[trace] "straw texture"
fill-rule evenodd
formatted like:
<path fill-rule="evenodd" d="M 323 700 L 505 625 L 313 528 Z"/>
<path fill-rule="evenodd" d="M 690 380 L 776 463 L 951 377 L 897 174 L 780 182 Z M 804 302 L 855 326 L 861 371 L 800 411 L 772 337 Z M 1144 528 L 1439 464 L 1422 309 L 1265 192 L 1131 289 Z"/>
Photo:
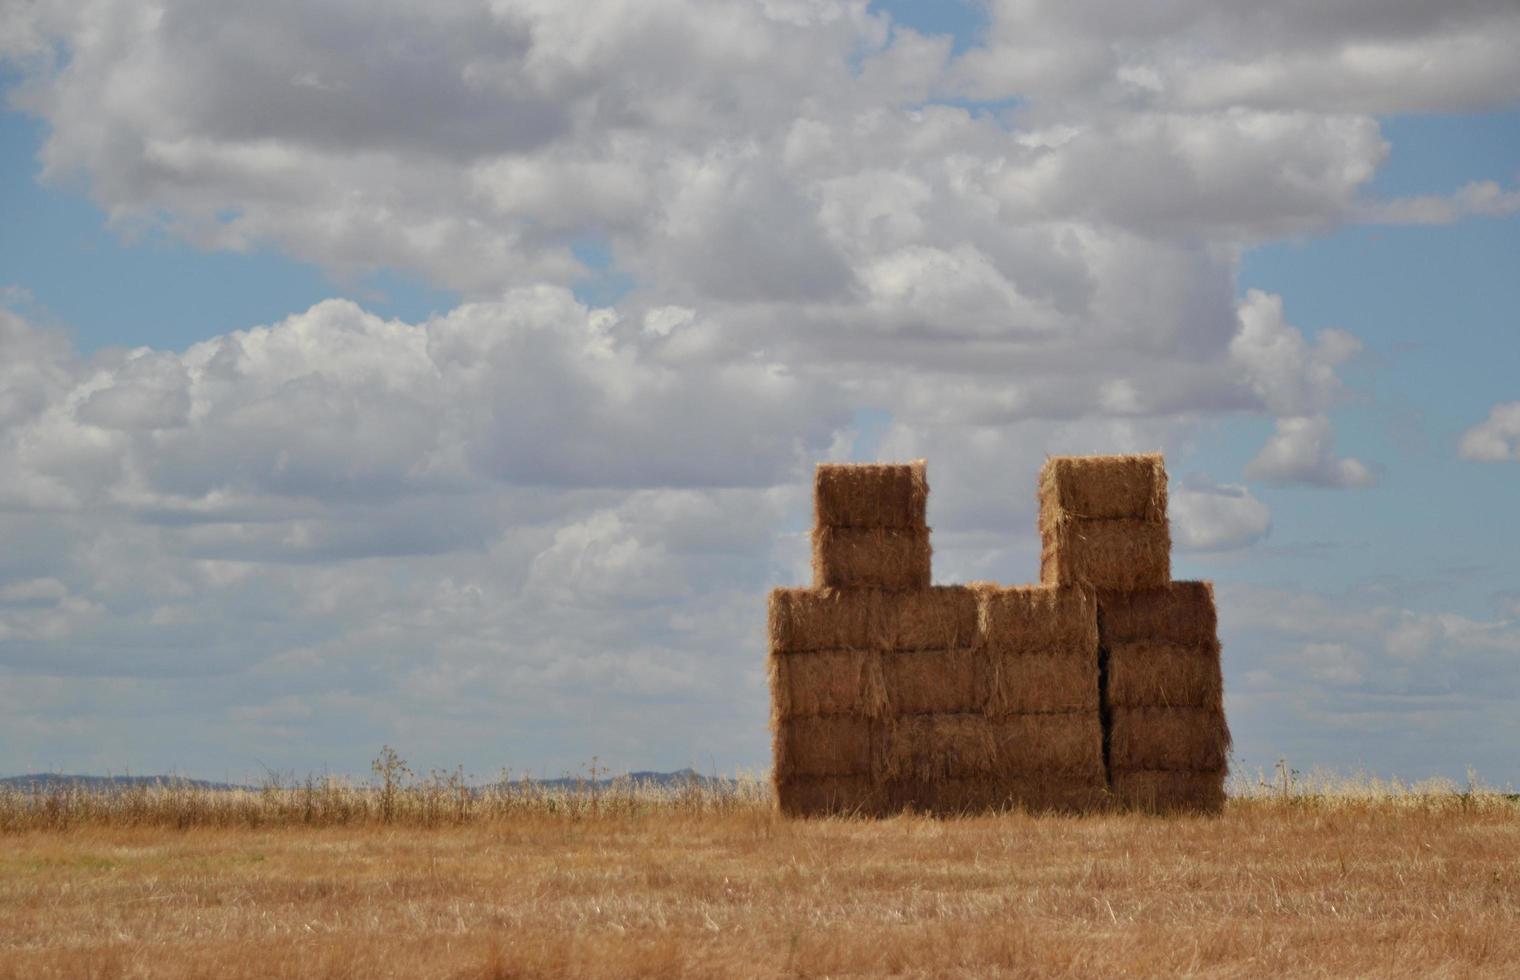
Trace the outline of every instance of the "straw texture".
<path fill-rule="evenodd" d="M 1146 770 L 1114 773 L 1112 784 L 1113 801 L 1117 806 L 1151 812 L 1188 812 L 1217 813 L 1222 810 L 1225 799 L 1224 787 L 1226 772 L 1221 768 L 1209 771 Z"/>
<path fill-rule="evenodd" d="M 879 771 L 883 761 L 883 741 L 887 728 L 864 717 L 805 716 L 780 719 L 776 724 L 773 742 L 777 779 L 783 779 L 796 775 L 821 776 L 872 776 Z"/>
<path fill-rule="evenodd" d="M 1186 646 L 1203 647 L 1217 644 L 1217 619 L 1213 590 L 1210 582 L 1178 581 L 1160 587 L 1135 591 L 1099 591 L 1098 600 L 1102 613 L 1103 642 L 1110 646 L 1133 642 L 1165 643 Z"/>
<path fill-rule="evenodd" d="M 808 652 L 772 654 L 769 661 L 773 714 L 775 719 L 832 715 L 852 715 L 872 719 L 883 717 L 888 711 L 887 691 L 882 674 L 882 654 L 867 650 L 829 650 Z"/>
<path fill-rule="evenodd" d="M 1009 588 L 982 586 L 977 588 L 982 600 L 982 619 L 985 644 L 989 650 L 1023 654 L 1045 653 L 1095 658 L 1099 640 L 1096 601 L 1093 591 L 1080 587 L 1057 588 L 1045 586 L 1022 586 Z"/>
<path fill-rule="evenodd" d="M 1123 519 L 1162 524 L 1167 521 L 1167 479 L 1161 454 L 1111 456 L 1057 457 L 1049 458 L 1040 473 L 1038 491 L 1041 525 L 1058 523 L 1070 519 Z"/>
<path fill-rule="evenodd" d="M 1110 738 L 1110 764 L 1113 771 L 1150 769 L 1208 771 L 1225 769 L 1231 741 L 1222 711 L 1210 708 L 1116 708 L 1112 712 L 1112 726 Z"/>
<path fill-rule="evenodd" d="M 1194 707 L 1222 711 L 1222 680 L 1218 642 L 1193 646 L 1164 643 L 1134 642 L 1117 644 L 1108 648 L 1107 675 L 1107 702 L 1114 707 Z"/>
<path fill-rule="evenodd" d="M 872 588 L 898 591 L 927 589 L 930 585 L 932 556 L 928 528 L 891 528 L 820 526 L 813 530 L 813 569 L 815 586 L 821 588 Z"/>
<path fill-rule="evenodd" d="M 1099 589 L 1127 591 L 1163 587 L 1170 581 L 1170 541 L 1168 524 L 1123 519 L 1073 519 L 1056 523 L 1042 530 L 1041 582 L 1053 586 L 1087 586 Z"/>
<path fill-rule="evenodd" d="M 821 464 L 816 468 L 814 490 L 815 526 L 924 529 L 928 491 L 925 462 L 920 460 L 905 464 Z"/>

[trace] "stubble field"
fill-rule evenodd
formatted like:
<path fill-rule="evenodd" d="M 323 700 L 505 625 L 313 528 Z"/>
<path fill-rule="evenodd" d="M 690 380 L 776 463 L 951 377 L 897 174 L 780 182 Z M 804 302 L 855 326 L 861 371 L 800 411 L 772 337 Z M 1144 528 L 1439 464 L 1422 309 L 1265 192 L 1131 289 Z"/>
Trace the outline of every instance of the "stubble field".
<path fill-rule="evenodd" d="M 1261 795 L 1232 799 L 1222 817 L 997 815 L 972 818 L 790 821 L 776 815 L 762 788 L 721 795 L 702 789 L 474 797 L 440 783 L 426 793 L 296 787 L 259 793 L 141 792 L 116 799 L 12 794 L 0 801 L 0 977 L 63 978 L 812 976 L 1209 977 L 1312 976 L 1447 977 L 1520 975 L 1520 803 L 1501 794 L 1396 792 Z"/>

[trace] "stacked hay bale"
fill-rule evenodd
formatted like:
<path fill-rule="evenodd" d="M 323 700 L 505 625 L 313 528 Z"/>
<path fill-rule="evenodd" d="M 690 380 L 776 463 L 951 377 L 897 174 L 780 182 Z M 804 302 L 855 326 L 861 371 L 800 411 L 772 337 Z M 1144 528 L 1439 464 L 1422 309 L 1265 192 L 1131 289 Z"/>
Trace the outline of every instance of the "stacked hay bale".
<path fill-rule="evenodd" d="M 1137 591 L 1100 593 L 1100 636 L 1105 664 L 1104 703 L 1109 717 L 1111 786 L 1116 800 L 1125 805 L 1154 810 L 1192 809 L 1212 812 L 1222 808 L 1230 736 L 1223 711 L 1220 648 L 1212 588 L 1207 582 L 1173 582 L 1164 587 Z"/>
<path fill-rule="evenodd" d="M 1112 799 L 1137 807 L 1218 809 L 1230 736 L 1224 722 L 1212 591 L 1206 583 L 1171 583 L 1165 473 L 1159 456 L 1051 458 L 1041 476 L 1042 585 L 1005 588 L 990 584 L 931 588 L 924 465 L 821 465 L 815 478 L 814 587 L 773 591 L 769 611 L 774 777 L 780 807 L 789 814 L 886 813 L 908 808 L 943 814 L 1018 805 L 1036 809 L 1092 809 Z"/>
<path fill-rule="evenodd" d="M 776 790 L 784 810 L 791 813 L 921 811 L 947 813 L 1015 805 L 1074 808 L 1092 806 L 1105 790 L 1098 708 L 1096 603 L 1090 588 L 931 587 L 924 464 L 902 465 L 822 465 L 815 479 L 814 588 L 774 591 L 770 605 L 771 672 Z"/>
<path fill-rule="evenodd" d="M 981 641 L 977 666 L 984 692 L 982 707 L 995 749 L 996 766 L 989 775 L 994 791 L 986 794 L 998 802 L 1015 803 L 1031 809 L 1089 809 L 1101 803 L 1106 791 L 1098 669 L 1099 640 L 1094 592 L 1083 587 L 1020 586 L 1012 588 L 980 587 Z"/>
<path fill-rule="evenodd" d="M 776 589 L 770 603 L 772 715 L 776 790 L 783 809 L 788 813 L 883 812 L 893 806 L 893 788 L 889 784 L 897 706 L 961 706 L 958 670 L 975 646 L 977 631 L 976 597 L 966 588 L 930 589 L 931 554 L 926 516 L 927 486 L 923 462 L 901 465 L 820 465 L 814 478 L 813 589 Z"/>
<path fill-rule="evenodd" d="M 1170 581 L 1166 475 L 1161 455 L 1061 457 L 1049 459 L 1039 477 L 1042 581 L 1052 585 L 1087 586 L 1096 590 L 1099 634 L 1100 711 L 1104 736 L 1104 757 L 1112 792 L 1119 803 L 1143 808 L 1216 810 L 1223 804 L 1223 783 L 1230 738 L 1223 714 L 1220 651 L 1212 589 L 1207 583 Z"/>

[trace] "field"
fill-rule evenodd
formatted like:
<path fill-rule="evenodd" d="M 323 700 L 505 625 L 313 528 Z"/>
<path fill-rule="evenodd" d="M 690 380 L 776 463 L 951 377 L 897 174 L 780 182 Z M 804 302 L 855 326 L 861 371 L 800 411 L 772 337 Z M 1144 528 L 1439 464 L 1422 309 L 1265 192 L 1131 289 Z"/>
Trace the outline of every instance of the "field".
<path fill-rule="evenodd" d="M 309 784 L 238 793 L 167 789 L 102 796 L 82 793 L 0 794 L 0 977 L 113 978 L 675 976 L 1253 977 L 1274 976 L 1462 977 L 1520 972 L 1520 802 L 1498 793 L 1418 790 L 1362 784 L 1330 791 L 1260 789 L 1232 799 L 1222 817 L 998 815 L 971 818 L 789 821 L 776 816 L 761 785 L 721 794 L 700 787 L 472 795 L 448 778 L 383 789 Z"/>

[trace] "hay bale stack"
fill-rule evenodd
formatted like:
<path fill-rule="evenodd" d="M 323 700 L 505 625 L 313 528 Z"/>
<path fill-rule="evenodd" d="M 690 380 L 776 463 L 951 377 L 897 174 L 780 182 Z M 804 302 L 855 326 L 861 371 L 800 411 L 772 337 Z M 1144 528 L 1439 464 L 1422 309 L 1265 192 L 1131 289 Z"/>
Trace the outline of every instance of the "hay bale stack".
<path fill-rule="evenodd" d="M 814 588 L 774 590 L 768 606 L 776 794 L 785 813 L 882 815 L 907 809 L 944 814 L 1007 808 L 1091 810 L 1113 801 L 1150 809 L 1220 809 L 1229 738 L 1224 715 L 1213 592 L 1206 583 L 1170 582 L 1165 473 L 1159 455 L 1048 459 L 1040 480 L 1043 585 L 1008 588 L 988 584 L 931 588 L 924 465 L 819 466 L 815 482 Z"/>
<path fill-rule="evenodd" d="M 893 591 L 927 590 L 931 579 L 931 550 L 926 520 L 927 484 L 923 460 L 908 464 L 819 464 L 815 476 L 815 522 L 812 534 L 814 587 L 835 589 L 870 588 Z"/>
<path fill-rule="evenodd" d="M 776 789 L 784 811 L 791 814 L 834 813 L 876 814 L 903 804 L 889 792 L 894 733 L 904 718 L 977 711 L 982 695 L 975 659 L 981 618 L 978 593 L 966 587 L 933 587 L 908 593 L 873 589 L 777 589 L 771 594 L 769 624 L 771 647 L 768 666 L 771 680 Z"/>
<path fill-rule="evenodd" d="M 1011 801 L 1031 809 L 1067 808 L 1073 799 L 1100 798 L 1106 788 L 1099 692 L 1097 608 L 1094 593 L 1082 587 L 1023 586 L 1010 588 L 981 587 L 983 713 L 994 741 L 999 766 L 994 775 L 1012 786 Z"/>
<path fill-rule="evenodd" d="M 1042 539 L 1041 580 L 1044 584 L 1126 590 L 1165 586 L 1170 580 L 1170 539 L 1166 513 L 1167 479 L 1160 454 L 1121 456 L 1053 457 L 1047 460 L 1039 478 L 1039 525 Z"/>
<path fill-rule="evenodd" d="M 1125 805 L 1157 810 L 1193 809 L 1216 812 L 1222 805 L 1230 736 L 1223 712 L 1222 683 L 1216 612 L 1211 585 L 1203 582 L 1177 582 L 1160 589 L 1099 593 L 1099 626 L 1105 666 L 1104 705 L 1109 717 L 1109 764 L 1113 793 Z"/>

